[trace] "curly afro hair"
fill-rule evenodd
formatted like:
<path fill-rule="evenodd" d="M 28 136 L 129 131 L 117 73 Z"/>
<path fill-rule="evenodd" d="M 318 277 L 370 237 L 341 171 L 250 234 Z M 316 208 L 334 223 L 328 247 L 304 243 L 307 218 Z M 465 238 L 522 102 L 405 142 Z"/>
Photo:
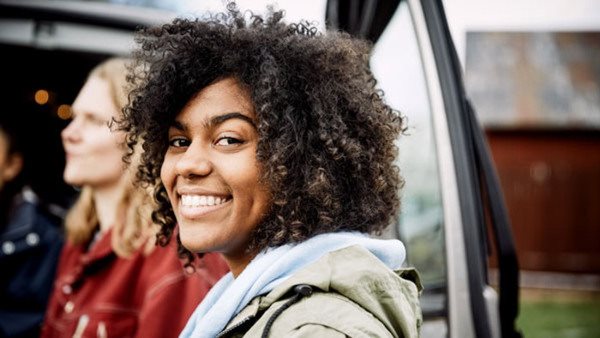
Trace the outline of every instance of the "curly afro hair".
<path fill-rule="evenodd" d="M 165 246 L 175 232 L 176 220 L 165 189 L 160 180 L 160 170 L 168 144 L 168 128 L 188 101 L 203 88 L 223 78 L 235 78 L 250 94 L 257 118 L 258 144 L 256 156 L 262 167 L 261 175 L 272 193 L 270 211 L 253 232 L 248 250 L 255 252 L 264 248 L 303 241 L 318 234 L 339 231 L 381 232 L 397 215 L 400 205 L 399 190 L 403 184 L 398 167 L 394 164 L 397 154 L 395 141 L 404 130 L 404 121 L 400 114 L 386 104 L 369 67 L 371 44 L 340 32 L 318 33 L 316 27 L 306 22 L 288 24 L 282 21 L 283 12 L 270 10 L 263 16 L 240 11 L 230 2 L 226 11 L 205 19 L 176 19 L 170 24 L 142 30 L 137 37 L 139 47 L 134 54 L 136 61 L 130 80 L 137 87 L 132 91 L 121 127 L 127 131 L 130 151 L 140 142 L 143 149 L 138 175 L 140 181 L 154 186 L 154 195 L 159 207 L 153 214 L 153 220 L 161 226 L 156 242 Z M 193 260 L 192 254 L 180 245 L 180 256 Z"/>

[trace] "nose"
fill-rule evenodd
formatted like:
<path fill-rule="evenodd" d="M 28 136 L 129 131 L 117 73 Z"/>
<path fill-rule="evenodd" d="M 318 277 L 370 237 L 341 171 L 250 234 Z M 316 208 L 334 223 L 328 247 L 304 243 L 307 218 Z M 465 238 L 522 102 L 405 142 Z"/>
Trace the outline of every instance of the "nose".
<path fill-rule="evenodd" d="M 78 142 L 81 138 L 81 137 L 78 126 L 78 120 L 79 119 L 75 118 L 62 130 L 61 135 L 61 137 L 64 144 L 69 143 L 73 143 Z"/>
<path fill-rule="evenodd" d="M 177 175 L 189 179 L 208 176 L 213 171 L 213 165 L 210 156 L 210 151 L 199 145 L 192 143 L 187 148 L 183 155 L 178 160 L 175 165 L 175 170 Z"/>

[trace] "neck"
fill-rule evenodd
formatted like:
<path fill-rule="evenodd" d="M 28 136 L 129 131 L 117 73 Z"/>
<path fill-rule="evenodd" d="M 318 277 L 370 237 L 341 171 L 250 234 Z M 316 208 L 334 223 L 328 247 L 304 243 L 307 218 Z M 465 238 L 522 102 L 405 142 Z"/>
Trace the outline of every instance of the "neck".
<path fill-rule="evenodd" d="M 112 227 L 117 219 L 117 215 L 122 197 L 122 190 L 118 184 L 113 186 L 104 188 L 94 189 L 94 204 L 96 211 L 101 232 L 106 232 Z"/>
<path fill-rule="evenodd" d="M 237 278 L 250 262 L 256 255 L 256 253 L 243 253 L 245 254 L 237 255 L 227 254 L 223 254 L 223 258 L 224 258 L 231 271 L 234 278 Z"/>

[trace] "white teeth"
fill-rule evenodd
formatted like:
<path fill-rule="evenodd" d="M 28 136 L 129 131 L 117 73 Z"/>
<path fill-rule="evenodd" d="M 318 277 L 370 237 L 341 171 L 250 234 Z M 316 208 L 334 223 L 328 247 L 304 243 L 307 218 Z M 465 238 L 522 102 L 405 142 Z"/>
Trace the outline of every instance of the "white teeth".
<path fill-rule="evenodd" d="M 226 202 L 228 199 L 219 197 L 214 196 L 186 195 L 181 195 L 181 204 L 184 206 L 193 207 L 204 206 L 208 206 L 219 205 Z"/>

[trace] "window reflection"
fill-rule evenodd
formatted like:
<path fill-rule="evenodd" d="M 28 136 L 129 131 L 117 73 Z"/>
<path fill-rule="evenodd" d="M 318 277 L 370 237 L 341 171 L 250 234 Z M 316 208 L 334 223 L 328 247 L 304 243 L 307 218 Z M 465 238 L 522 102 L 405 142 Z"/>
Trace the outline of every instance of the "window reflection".
<path fill-rule="evenodd" d="M 407 4 L 403 2 L 376 46 L 372 60 L 372 67 L 381 87 L 385 91 L 387 102 L 407 117 L 408 127 L 406 135 L 402 136 L 398 142 L 400 152 L 399 165 L 406 183 L 402 193 L 402 210 L 398 223 L 397 234 L 406 243 L 408 263 L 418 269 L 425 287 L 425 293 L 423 299 L 423 310 L 442 313 L 444 305 L 443 297 L 439 298 L 439 293 L 445 293 L 445 256 L 442 205 L 431 114 L 424 75 L 417 43 Z"/>

